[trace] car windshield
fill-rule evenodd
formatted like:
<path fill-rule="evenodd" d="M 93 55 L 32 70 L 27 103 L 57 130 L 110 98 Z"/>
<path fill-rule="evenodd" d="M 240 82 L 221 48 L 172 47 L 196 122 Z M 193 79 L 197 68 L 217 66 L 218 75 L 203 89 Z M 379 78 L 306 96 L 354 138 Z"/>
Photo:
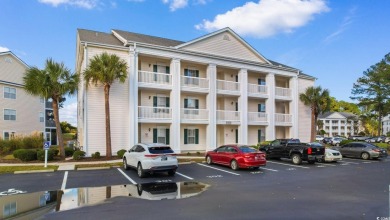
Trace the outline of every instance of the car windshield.
<path fill-rule="evenodd" d="M 172 149 L 168 146 L 163 146 L 159 147 L 150 147 L 148 148 L 150 153 L 155 154 L 161 154 L 170 153 L 174 153 Z"/>
<path fill-rule="evenodd" d="M 242 153 L 254 153 L 258 151 L 254 148 L 247 146 L 240 146 L 239 148 Z"/>

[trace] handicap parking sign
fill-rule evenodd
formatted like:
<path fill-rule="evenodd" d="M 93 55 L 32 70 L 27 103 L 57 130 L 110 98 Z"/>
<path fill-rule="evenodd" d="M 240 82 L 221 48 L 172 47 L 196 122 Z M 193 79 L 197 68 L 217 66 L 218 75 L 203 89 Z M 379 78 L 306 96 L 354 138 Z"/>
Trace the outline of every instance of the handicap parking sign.
<path fill-rule="evenodd" d="M 45 141 L 43 146 L 44 150 L 48 150 L 49 149 L 51 144 L 50 145 L 50 141 L 46 141 L 46 143 Z"/>

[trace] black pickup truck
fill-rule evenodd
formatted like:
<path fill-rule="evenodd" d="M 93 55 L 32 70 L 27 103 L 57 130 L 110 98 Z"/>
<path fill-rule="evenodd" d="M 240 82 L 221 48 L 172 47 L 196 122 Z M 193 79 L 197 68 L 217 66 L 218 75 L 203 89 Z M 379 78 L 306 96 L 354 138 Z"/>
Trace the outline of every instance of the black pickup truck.
<path fill-rule="evenodd" d="M 314 164 L 318 158 L 323 158 L 325 151 L 325 147 L 316 145 L 312 145 L 304 143 L 301 143 L 299 139 L 276 139 L 268 145 L 260 147 L 260 150 L 266 153 L 267 159 L 276 159 L 285 158 L 292 159 L 293 163 L 298 165 L 302 163 L 302 161 L 306 161 L 310 164 Z"/>

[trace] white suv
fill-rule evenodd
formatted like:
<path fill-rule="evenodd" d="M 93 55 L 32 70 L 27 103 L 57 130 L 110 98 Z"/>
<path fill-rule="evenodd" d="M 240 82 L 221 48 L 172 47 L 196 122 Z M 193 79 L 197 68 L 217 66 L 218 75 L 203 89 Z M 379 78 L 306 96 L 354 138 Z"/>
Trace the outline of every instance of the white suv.
<path fill-rule="evenodd" d="M 123 159 L 123 165 L 126 170 L 131 167 L 137 169 L 137 173 L 140 178 L 145 177 L 146 173 L 163 172 L 167 172 L 171 176 L 175 174 L 178 167 L 178 162 L 176 156 L 173 151 L 170 147 L 164 144 L 157 143 L 147 144 L 139 143 L 134 146 L 124 154 Z"/>

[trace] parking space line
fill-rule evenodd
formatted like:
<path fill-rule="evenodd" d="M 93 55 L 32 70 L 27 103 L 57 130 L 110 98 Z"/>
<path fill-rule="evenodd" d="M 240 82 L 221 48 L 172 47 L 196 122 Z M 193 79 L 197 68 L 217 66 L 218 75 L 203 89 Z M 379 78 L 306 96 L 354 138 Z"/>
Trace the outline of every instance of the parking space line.
<path fill-rule="evenodd" d="M 178 172 L 175 173 L 177 174 L 188 179 L 192 180 L 194 179 L 190 177 L 185 175 Z"/>
<path fill-rule="evenodd" d="M 345 161 L 341 163 L 348 164 L 358 164 L 360 163 L 350 162 Z"/>
<path fill-rule="evenodd" d="M 321 165 L 328 166 L 337 166 L 332 164 L 321 163 Z"/>
<path fill-rule="evenodd" d="M 228 173 L 235 175 L 241 175 L 239 174 L 227 171 L 213 167 L 198 163 L 197 164 L 199 165 L 213 169 Z"/>
<path fill-rule="evenodd" d="M 272 163 L 288 166 L 297 167 L 307 169 L 309 169 L 309 167 L 300 166 L 296 165 L 288 164 L 280 163 L 271 161 L 267 161 L 267 163 Z"/>
<path fill-rule="evenodd" d="M 278 170 L 277 170 L 266 168 L 261 167 L 260 169 L 268 170 L 271 171 L 278 172 Z"/>
<path fill-rule="evenodd" d="M 63 180 L 61 188 L 62 191 L 65 190 L 67 179 L 68 175 L 68 171 L 65 171 Z"/>
<path fill-rule="evenodd" d="M 119 168 L 117 168 L 120 173 L 133 184 L 138 184 L 128 176 Z"/>

